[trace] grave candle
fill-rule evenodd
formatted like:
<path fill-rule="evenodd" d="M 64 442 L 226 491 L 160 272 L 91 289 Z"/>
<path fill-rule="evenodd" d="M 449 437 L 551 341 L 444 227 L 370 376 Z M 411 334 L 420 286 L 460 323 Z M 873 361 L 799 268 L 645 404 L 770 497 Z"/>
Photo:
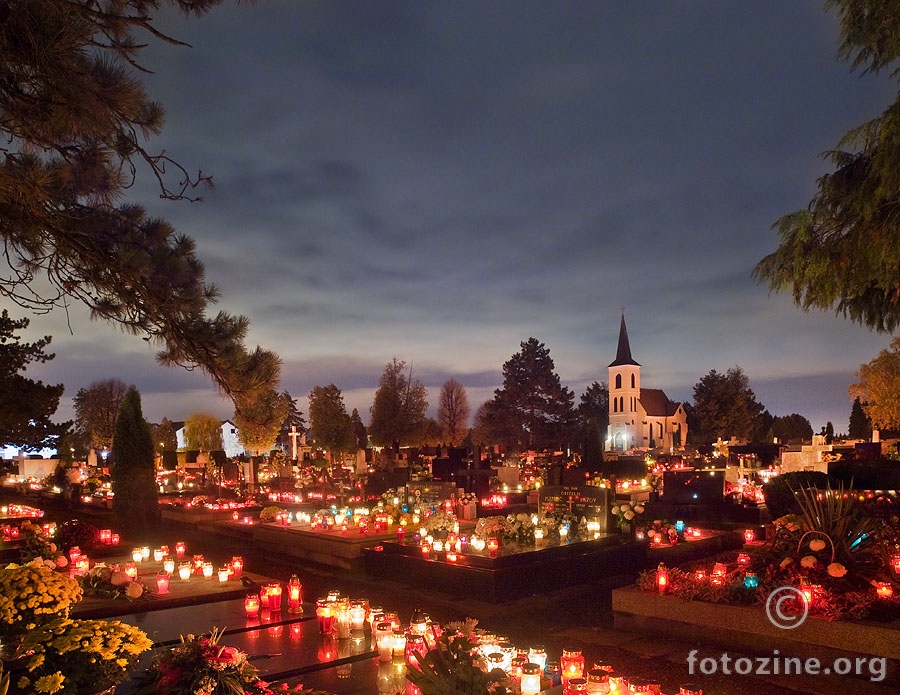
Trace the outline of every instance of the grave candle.
<path fill-rule="evenodd" d="M 116 533 L 112 533 L 111 536 L 110 540 L 110 544 L 114 546 L 118 546 L 120 542 L 120 534 Z"/>
<path fill-rule="evenodd" d="M 282 593 L 282 586 L 278 583 L 268 584 L 269 608 L 273 611 L 281 611 Z"/>
<path fill-rule="evenodd" d="M 351 630 L 363 630 L 365 625 L 366 613 L 364 605 L 360 602 L 352 602 L 350 610 Z"/>
<path fill-rule="evenodd" d="M 541 691 L 541 676 L 542 668 L 538 665 L 534 663 L 528 663 L 522 668 L 521 685 L 521 695 L 538 695 Z"/>
<path fill-rule="evenodd" d="M 126 562 L 124 566 L 124 573 L 132 580 L 136 578 L 138 573 L 137 564 L 134 562 Z"/>
<path fill-rule="evenodd" d="M 220 584 L 228 581 L 230 574 L 228 567 L 223 567 L 218 570 L 217 574 L 218 578 Z"/>
<path fill-rule="evenodd" d="M 213 576 L 214 570 L 213 566 L 211 562 L 204 562 L 202 566 L 202 574 L 205 579 L 209 579 Z"/>
<path fill-rule="evenodd" d="M 172 557 L 167 557 L 163 562 L 163 569 L 166 573 L 170 575 L 174 573 L 175 569 L 175 561 Z"/>
<path fill-rule="evenodd" d="M 162 562 L 164 558 L 164 554 L 162 548 L 158 548 L 153 551 L 153 557 L 155 562 Z"/>
<path fill-rule="evenodd" d="M 175 545 L 176 559 L 181 560 L 184 558 L 186 550 L 186 545 L 184 541 L 178 541 Z"/>
<path fill-rule="evenodd" d="M 340 639 L 346 639 L 350 637 L 351 626 L 351 622 L 349 605 L 343 602 L 338 605 L 336 618 L 338 637 Z"/>
<path fill-rule="evenodd" d="M 254 593 L 248 593 L 245 598 L 244 603 L 244 609 L 248 618 L 253 618 L 257 617 L 260 607 L 260 599 L 258 595 Z"/>
<path fill-rule="evenodd" d="M 141 559 L 144 560 L 148 560 L 150 557 L 151 552 L 149 547 L 145 546 L 140 549 L 141 551 Z"/>
<path fill-rule="evenodd" d="M 298 612 L 302 612 L 302 586 L 296 574 L 293 574 L 288 583 L 288 604 L 289 612 L 295 613 Z"/>
<path fill-rule="evenodd" d="M 376 624 L 375 635 L 378 654 L 380 661 L 389 661 L 392 659 L 393 647 L 393 629 L 390 622 L 383 621 Z"/>
<path fill-rule="evenodd" d="M 571 678 L 582 678 L 585 665 L 585 659 L 581 650 L 573 649 L 563 649 L 562 656 L 560 660 L 561 674 L 563 685 L 567 684 Z"/>
<path fill-rule="evenodd" d="M 111 540 L 112 534 L 111 529 L 100 529 L 100 540 L 102 544 L 107 545 L 111 544 Z"/>
<path fill-rule="evenodd" d="M 181 580 L 185 582 L 189 581 L 192 573 L 190 563 L 184 562 L 179 565 L 178 573 Z"/>
<path fill-rule="evenodd" d="M 132 559 L 135 563 L 141 562 L 143 556 L 141 548 L 134 548 L 131 555 Z"/>
<path fill-rule="evenodd" d="M 165 573 L 160 573 L 156 575 L 157 593 L 160 594 L 167 594 L 169 591 L 169 583 L 170 579 L 169 574 Z"/>
<path fill-rule="evenodd" d="M 234 573 L 235 578 L 240 577 L 242 573 L 244 564 L 241 556 L 234 556 L 231 563 Z"/>

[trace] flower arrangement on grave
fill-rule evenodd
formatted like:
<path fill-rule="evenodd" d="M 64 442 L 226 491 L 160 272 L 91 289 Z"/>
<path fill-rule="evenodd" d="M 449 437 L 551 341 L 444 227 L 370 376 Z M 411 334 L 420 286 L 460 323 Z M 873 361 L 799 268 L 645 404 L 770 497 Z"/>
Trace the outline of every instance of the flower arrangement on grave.
<path fill-rule="evenodd" d="M 139 577 L 132 578 L 117 566 L 108 566 L 103 563 L 98 563 L 78 580 L 85 595 L 112 599 L 123 598 L 134 601 L 150 593 L 149 587 L 144 584 Z"/>
<path fill-rule="evenodd" d="M 249 662 L 247 654 L 236 648 L 222 645 L 220 641 L 224 631 L 214 627 L 207 635 L 182 635 L 178 645 L 155 656 L 151 664 L 139 678 L 139 695 L 270 695 L 289 692 L 301 695 L 328 695 L 319 691 L 305 690 L 301 684 L 289 690 L 284 684 L 274 690 L 267 682 L 260 680 L 258 669 Z"/>
<path fill-rule="evenodd" d="M 24 667 L 25 673 L 18 679 L 17 686 L 22 691 L 30 690 L 47 695 L 75 695 L 79 690 L 88 689 L 95 691 L 121 683 L 129 677 L 129 669 L 133 667 L 141 654 L 152 647 L 152 642 L 141 629 L 118 621 L 62 619 L 48 624 L 26 635 L 21 648 L 27 656 Z"/>
<path fill-rule="evenodd" d="M 665 519 L 657 519 L 647 524 L 640 522 L 635 523 L 636 528 L 641 528 L 645 530 L 646 537 L 652 542 L 668 543 L 674 544 L 683 539 L 683 531 L 679 532 L 675 524 Z M 658 536 L 659 541 L 656 540 Z"/>
<path fill-rule="evenodd" d="M 636 524 L 635 519 L 644 513 L 645 509 L 643 505 L 639 503 L 634 505 L 627 503 L 613 506 L 610 511 L 616 518 L 616 524 L 623 530 L 628 524 Z"/>
<path fill-rule="evenodd" d="M 426 516 L 423 522 L 424 528 L 430 532 L 446 532 L 453 531 L 457 522 L 456 518 L 446 513 L 445 511 L 439 509 Z"/>
<path fill-rule="evenodd" d="M 504 540 L 517 543 L 524 545 L 535 545 L 535 526 L 530 515 L 522 513 L 506 515 L 508 529 L 504 536 Z"/>
<path fill-rule="evenodd" d="M 479 518 L 476 523 L 474 534 L 483 539 L 496 538 L 501 541 L 510 530 L 510 525 L 506 516 L 500 515 L 495 515 Z"/>
<path fill-rule="evenodd" d="M 53 570 L 40 558 L 23 565 L 11 564 L 0 570 L 0 636 L 13 637 L 25 634 L 57 618 L 66 618 L 72 605 L 82 598 L 83 592 L 77 581 Z"/>
<path fill-rule="evenodd" d="M 53 536 L 56 529 L 54 524 L 47 530 L 41 525 L 32 522 L 26 519 L 19 526 L 19 538 L 21 542 L 20 554 L 22 562 L 29 562 L 35 559 L 41 559 L 47 561 L 48 566 L 55 568 L 62 568 L 67 566 L 68 560 L 59 548 Z"/>
<path fill-rule="evenodd" d="M 487 672 L 478 648 L 479 638 L 475 629 L 478 620 L 468 619 L 464 622 L 449 622 L 441 634 L 423 656 L 414 655 L 414 662 L 409 664 L 407 670 L 407 679 L 425 695 L 444 695 L 451 693 L 462 695 L 506 695 L 519 691 L 511 679 L 500 668 Z"/>
<path fill-rule="evenodd" d="M 559 540 L 560 536 L 560 529 L 566 528 L 570 538 L 575 539 L 579 537 L 579 534 L 582 530 L 581 518 L 577 515 L 566 510 L 549 510 L 544 512 L 543 516 L 538 523 L 544 530 L 546 538 Z"/>
<path fill-rule="evenodd" d="M 286 512 L 286 510 L 276 505 L 270 505 L 265 507 L 260 511 L 259 516 L 260 521 L 264 523 L 270 523 L 276 521 L 279 517 L 279 515 Z"/>

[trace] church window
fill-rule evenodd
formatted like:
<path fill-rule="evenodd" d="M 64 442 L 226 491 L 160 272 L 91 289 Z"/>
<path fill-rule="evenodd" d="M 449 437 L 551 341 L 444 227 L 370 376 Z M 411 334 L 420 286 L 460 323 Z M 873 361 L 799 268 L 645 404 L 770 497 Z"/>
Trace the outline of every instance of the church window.
<path fill-rule="evenodd" d="M 631 388 L 635 388 L 635 376 L 633 373 L 631 376 Z"/>
<path fill-rule="evenodd" d="M 617 389 L 621 389 L 622 387 L 622 379 L 621 374 L 617 374 L 616 376 L 615 383 L 615 388 Z"/>

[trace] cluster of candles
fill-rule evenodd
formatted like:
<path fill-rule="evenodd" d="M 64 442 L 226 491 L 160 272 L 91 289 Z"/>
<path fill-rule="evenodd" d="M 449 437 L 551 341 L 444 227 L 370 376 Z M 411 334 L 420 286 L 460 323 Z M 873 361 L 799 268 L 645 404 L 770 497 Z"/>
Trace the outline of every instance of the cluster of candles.
<path fill-rule="evenodd" d="M 253 619 L 258 617 L 261 611 L 272 612 L 281 612 L 283 605 L 284 587 L 278 582 L 264 584 L 258 592 L 251 592 L 246 595 L 244 601 L 244 609 L 247 617 Z M 292 613 L 302 613 L 302 586 L 296 574 L 292 576 L 287 584 L 287 603 L 288 611 Z"/>
<path fill-rule="evenodd" d="M 12 518 L 38 518 L 44 515 L 43 511 L 37 508 L 26 505 L 13 503 L 0 507 L 0 515 Z"/>

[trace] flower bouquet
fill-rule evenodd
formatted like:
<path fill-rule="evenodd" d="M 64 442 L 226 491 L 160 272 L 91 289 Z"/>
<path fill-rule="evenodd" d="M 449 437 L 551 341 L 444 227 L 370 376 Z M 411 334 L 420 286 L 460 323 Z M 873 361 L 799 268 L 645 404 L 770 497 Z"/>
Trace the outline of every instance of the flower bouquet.
<path fill-rule="evenodd" d="M 483 539 L 493 538 L 502 539 L 510 530 L 510 525 L 506 516 L 497 515 L 479 518 L 476 523 L 474 534 Z"/>
<path fill-rule="evenodd" d="M 507 521 L 509 529 L 506 533 L 505 538 L 510 541 L 524 545 L 534 545 L 535 541 L 535 526 L 532 521 L 531 516 L 525 513 L 511 514 L 507 516 Z"/>
<path fill-rule="evenodd" d="M 289 690 L 285 683 L 273 690 L 267 682 L 260 680 L 258 669 L 249 662 L 247 654 L 235 648 L 218 644 L 224 631 L 214 627 L 208 635 L 182 635 L 180 644 L 157 655 L 150 666 L 139 679 L 139 695 L 163 694 L 168 695 L 271 695 L 290 692 L 305 695 L 319 695 L 319 691 L 304 690 L 301 684 Z"/>
<path fill-rule="evenodd" d="M 628 525 L 633 523 L 636 517 L 644 513 L 644 506 L 640 503 L 633 505 L 629 503 L 625 503 L 611 507 L 611 512 L 616 518 L 617 523 L 622 530 L 626 529 Z"/>
<path fill-rule="evenodd" d="M 52 533 L 55 529 L 55 524 L 50 527 L 51 531 L 46 531 L 42 525 L 34 523 L 26 519 L 19 525 L 21 546 L 20 553 L 23 562 L 29 562 L 35 559 L 43 559 L 50 568 L 64 568 L 69 562 L 52 537 Z"/>
<path fill-rule="evenodd" d="M 85 595 L 91 595 L 106 598 L 125 598 L 132 601 L 140 598 L 150 593 L 150 589 L 138 578 L 133 579 L 117 566 L 110 566 L 100 563 L 89 570 L 89 572 L 80 578 L 79 582 Z"/>
<path fill-rule="evenodd" d="M 0 570 L 0 639 L 23 635 L 57 618 L 67 618 L 70 607 L 82 597 L 83 591 L 76 581 L 51 569 L 43 560 L 38 559 L 23 565 L 11 564 Z"/>
<path fill-rule="evenodd" d="M 457 521 L 454 517 L 441 510 L 437 510 L 425 518 L 423 525 L 426 530 L 432 533 L 436 531 L 448 532 L 453 530 Z"/>
<path fill-rule="evenodd" d="M 137 661 L 140 655 L 152 647 L 152 642 L 141 629 L 118 621 L 61 619 L 48 624 L 41 629 L 27 633 L 21 648 L 26 653 L 25 672 L 18 680 L 17 687 L 24 691 L 30 689 L 37 693 L 71 695 L 82 689 L 96 690 L 108 688 L 127 679 L 129 670 Z"/>

